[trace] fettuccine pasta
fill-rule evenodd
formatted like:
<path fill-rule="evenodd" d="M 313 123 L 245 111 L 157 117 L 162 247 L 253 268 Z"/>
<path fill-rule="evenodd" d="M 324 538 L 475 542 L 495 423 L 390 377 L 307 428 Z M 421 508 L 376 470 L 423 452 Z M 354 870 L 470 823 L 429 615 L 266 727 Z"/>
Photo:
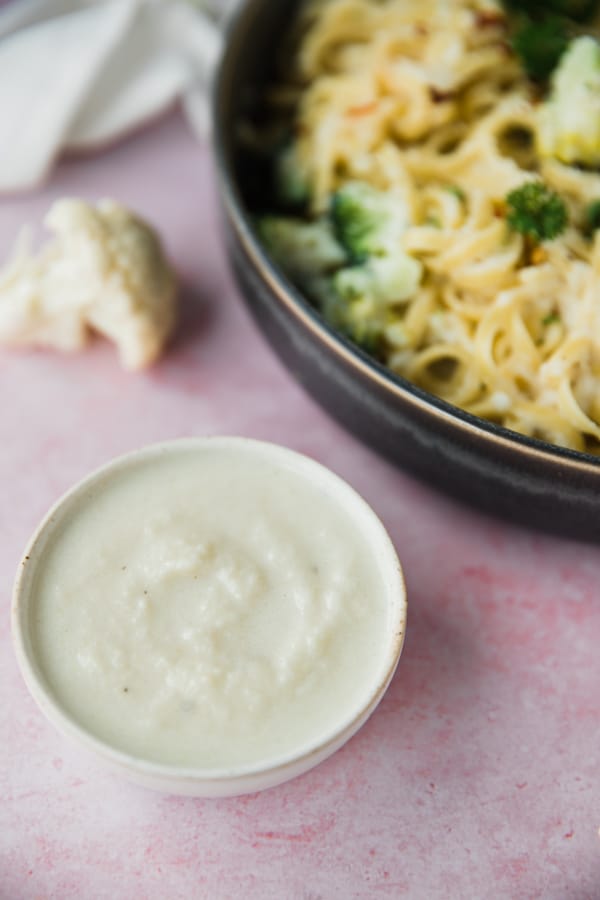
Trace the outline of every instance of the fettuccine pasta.
<path fill-rule="evenodd" d="M 293 120 L 295 163 L 309 186 L 308 219 L 327 216 L 332 196 L 347 183 L 364 182 L 392 196 L 406 209 L 407 226 L 399 237 L 397 250 L 421 264 L 419 286 L 409 297 L 389 298 L 377 314 L 381 323 L 380 356 L 391 370 L 455 405 L 521 433 L 578 450 L 596 451 L 600 446 L 600 231 L 585 233 L 585 209 L 600 196 L 600 171 L 537 152 L 541 95 L 508 45 L 506 13 L 494 0 L 315 0 L 303 6 L 292 63 L 270 96 L 271 108 Z M 563 199 L 569 223 L 557 238 L 536 242 L 506 225 L 506 196 L 526 183 L 541 181 Z"/>

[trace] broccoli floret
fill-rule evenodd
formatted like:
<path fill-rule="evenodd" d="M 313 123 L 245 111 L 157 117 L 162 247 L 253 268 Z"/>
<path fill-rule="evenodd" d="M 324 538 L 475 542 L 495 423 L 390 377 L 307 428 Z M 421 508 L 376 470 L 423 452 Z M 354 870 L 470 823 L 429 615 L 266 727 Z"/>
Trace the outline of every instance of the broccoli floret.
<path fill-rule="evenodd" d="M 595 231 L 600 230 L 600 199 L 593 201 L 586 208 L 584 216 L 584 233 L 590 237 L 594 235 Z"/>
<path fill-rule="evenodd" d="M 419 261 L 398 250 L 394 256 L 384 257 L 373 257 L 364 264 L 340 269 L 334 277 L 334 286 L 341 298 L 347 302 L 367 299 L 375 305 L 387 305 L 408 300 L 416 291 L 422 278 L 422 266 Z"/>
<path fill-rule="evenodd" d="M 267 215 L 260 218 L 257 223 L 258 233 L 265 246 L 274 259 L 288 275 L 302 284 L 305 279 L 333 271 L 343 265 L 347 260 L 346 254 L 335 238 L 330 223 L 326 220 L 311 222 L 289 217 Z"/>
<path fill-rule="evenodd" d="M 372 319 L 359 305 L 355 305 L 346 310 L 346 314 L 337 327 L 343 334 L 368 353 L 376 358 L 381 358 L 383 343 L 383 324 L 380 320 Z"/>
<path fill-rule="evenodd" d="M 397 258 L 372 258 L 367 264 L 342 268 L 332 275 L 316 277 L 308 280 L 304 286 L 307 293 L 331 325 L 373 356 L 380 358 L 383 347 L 383 332 L 389 316 L 389 307 L 393 302 L 406 300 L 417 290 L 422 272 L 421 263 L 401 253 Z"/>
<path fill-rule="evenodd" d="M 422 264 L 399 250 L 394 257 L 373 257 L 365 264 L 342 268 L 331 278 L 332 295 L 322 309 L 329 321 L 370 352 L 374 354 L 374 348 L 381 340 L 390 305 L 409 299 L 417 291 L 422 275 Z"/>
<path fill-rule="evenodd" d="M 568 214 L 566 206 L 561 197 L 541 182 L 536 181 L 527 183 L 509 193 L 506 198 L 507 211 L 506 216 L 508 225 L 512 230 L 521 234 L 528 238 L 539 242 L 556 238 L 564 231 L 568 223 Z"/>
<path fill-rule="evenodd" d="M 408 224 L 407 209 L 400 199 L 361 182 L 350 182 L 337 191 L 331 204 L 331 216 L 335 232 L 353 264 L 339 269 L 332 278 L 333 297 L 323 308 L 327 318 L 356 342 L 377 356 L 375 348 L 381 346 L 384 325 L 388 317 L 389 306 L 406 300 L 416 292 L 422 277 L 422 264 L 402 251 L 401 238 Z"/>
<path fill-rule="evenodd" d="M 331 299 L 322 308 L 322 312 L 329 323 L 335 328 L 367 352 L 376 357 L 380 357 L 383 344 L 384 321 L 381 315 L 377 315 L 370 300 L 357 301 L 349 304 L 343 301 L 333 288 Z"/>
<path fill-rule="evenodd" d="M 567 164 L 580 164 L 591 167 L 600 167 L 600 42 L 589 36 L 583 36 L 571 42 L 552 78 L 552 90 L 549 100 L 542 105 L 539 112 L 537 141 L 540 154 L 546 157 L 554 157 Z"/>
<path fill-rule="evenodd" d="M 278 206 L 292 210 L 300 210 L 306 207 L 310 198 L 310 191 L 308 178 L 301 168 L 294 143 L 288 143 L 275 155 L 274 170 L 274 187 L 275 199 Z"/>
<path fill-rule="evenodd" d="M 311 223 L 292 217 L 266 216 L 258 221 L 258 231 L 268 250 L 289 276 L 299 284 L 332 325 L 370 353 L 377 356 L 382 345 L 383 330 L 392 304 L 405 301 L 416 292 L 422 276 L 422 264 L 402 251 L 400 239 L 408 223 L 407 211 L 401 201 L 360 182 L 351 182 L 336 193 L 331 206 L 331 219 L 322 219 Z"/>
<path fill-rule="evenodd" d="M 384 321 L 379 311 L 374 308 L 374 304 L 368 300 L 349 302 L 341 297 L 334 285 L 335 275 L 325 275 L 308 279 L 303 286 L 307 295 L 332 327 L 343 334 L 374 357 L 380 358 L 383 347 L 383 329 Z"/>
<path fill-rule="evenodd" d="M 361 263 L 371 256 L 377 256 L 389 253 L 395 253 L 399 246 L 399 240 L 408 223 L 405 205 L 398 198 L 377 189 L 366 183 L 356 181 L 347 183 L 334 194 L 331 205 L 331 217 L 336 235 L 354 263 Z"/>
<path fill-rule="evenodd" d="M 528 20 L 517 32 L 513 38 L 512 43 L 513 48 L 520 58 L 529 77 L 536 81 L 543 81 L 548 78 L 557 66 L 569 43 L 569 32 L 566 23 L 558 17 L 550 17 L 540 22 Z"/>

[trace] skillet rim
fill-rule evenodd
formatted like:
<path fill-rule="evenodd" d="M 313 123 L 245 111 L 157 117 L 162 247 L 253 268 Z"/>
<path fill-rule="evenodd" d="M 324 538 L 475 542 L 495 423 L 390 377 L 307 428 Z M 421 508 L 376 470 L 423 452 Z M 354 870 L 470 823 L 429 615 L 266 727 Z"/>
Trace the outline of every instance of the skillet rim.
<path fill-rule="evenodd" d="M 377 361 L 332 327 L 271 258 L 261 243 L 252 224 L 252 217 L 243 200 L 233 158 L 233 120 L 222 115 L 222 109 L 230 107 L 227 96 L 229 84 L 235 71 L 246 34 L 263 7 L 275 0 L 244 0 L 232 15 L 225 29 L 223 51 L 214 76 L 212 90 L 213 151 L 218 177 L 221 199 L 230 225 L 246 256 L 263 283 L 296 320 L 304 332 L 309 332 L 313 340 L 325 346 L 330 353 L 356 372 L 359 381 L 369 381 L 401 404 L 406 404 L 422 416 L 439 420 L 443 428 L 457 431 L 465 440 L 478 441 L 494 450 L 506 453 L 514 459 L 524 458 L 531 462 L 543 463 L 545 469 L 558 469 L 576 476 L 583 476 L 600 485 L 600 457 L 526 436 L 495 423 L 476 416 L 420 388 Z"/>

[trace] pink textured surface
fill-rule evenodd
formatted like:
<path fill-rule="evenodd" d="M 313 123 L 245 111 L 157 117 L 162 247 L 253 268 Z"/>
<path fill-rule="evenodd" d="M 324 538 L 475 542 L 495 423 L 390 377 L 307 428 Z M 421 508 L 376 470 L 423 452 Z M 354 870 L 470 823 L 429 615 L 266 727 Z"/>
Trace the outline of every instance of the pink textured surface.
<path fill-rule="evenodd" d="M 597 549 L 521 531 L 462 508 L 389 466 L 332 423 L 292 380 L 253 327 L 229 278 L 218 231 L 214 185 L 209 158 L 174 117 L 100 157 L 63 163 L 44 192 L 0 203 L 0 255 L 9 252 L 17 228 L 25 221 L 38 222 L 52 199 L 58 195 L 114 196 L 136 208 L 159 226 L 185 283 L 181 327 L 168 357 L 147 375 L 122 374 L 112 349 L 102 343 L 71 359 L 47 353 L 0 353 L 0 384 L 2 400 L 0 559 L 4 612 L 0 620 L 0 895 L 1 899 L 120 900 L 343 898 L 537 898 L 571 900 L 600 897 L 600 725 L 600 556 Z M 382 516 L 402 557 L 409 590 L 409 629 L 400 668 L 379 710 L 355 738 L 324 765 L 287 785 L 248 798 L 220 801 L 168 798 L 122 783 L 61 738 L 46 723 L 26 692 L 12 653 L 9 624 L 11 582 L 23 546 L 44 510 L 74 481 L 113 456 L 157 439 L 213 433 L 235 433 L 278 441 L 315 457 L 349 480 Z"/>

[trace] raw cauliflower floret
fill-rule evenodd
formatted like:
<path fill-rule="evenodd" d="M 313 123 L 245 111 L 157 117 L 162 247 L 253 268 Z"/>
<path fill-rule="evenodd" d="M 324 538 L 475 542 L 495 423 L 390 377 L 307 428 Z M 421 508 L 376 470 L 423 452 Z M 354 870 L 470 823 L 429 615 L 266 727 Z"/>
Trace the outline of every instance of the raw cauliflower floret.
<path fill-rule="evenodd" d="M 92 330 L 116 343 L 123 366 L 128 369 L 140 369 L 152 363 L 160 354 L 175 324 L 176 278 L 165 257 L 158 237 L 151 227 L 123 206 L 106 199 L 95 207 L 76 198 L 57 201 L 44 221 L 55 236 L 36 257 L 21 245 L 14 259 L 0 274 L 0 342 L 15 346 L 44 346 L 69 351 L 80 349 L 88 342 Z"/>
<path fill-rule="evenodd" d="M 552 91 L 550 97 L 539 109 L 537 143 L 541 155 L 555 158 L 566 164 L 581 164 L 592 167 L 600 167 L 600 43 L 590 36 L 583 36 L 572 41 L 562 58 L 552 78 Z"/>

